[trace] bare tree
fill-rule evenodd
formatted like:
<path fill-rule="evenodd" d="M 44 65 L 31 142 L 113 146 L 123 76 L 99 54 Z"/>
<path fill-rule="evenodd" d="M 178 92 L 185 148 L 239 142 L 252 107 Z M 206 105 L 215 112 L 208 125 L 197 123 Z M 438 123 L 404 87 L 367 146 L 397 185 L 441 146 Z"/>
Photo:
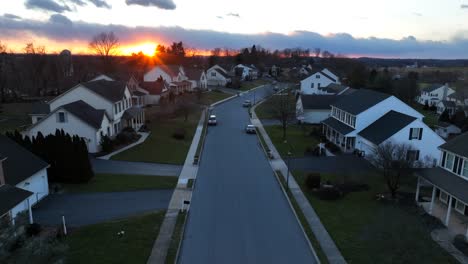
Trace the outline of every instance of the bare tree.
<path fill-rule="evenodd" d="M 47 86 L 48 81 L 47 68 L 47 59 L 46 50 L 45 46 L 35 46 L 32 42 L 26 44 L 24 51 L 26 55 L 26 59 L 29 65 L 27 68 L 28 73 L 31 83 L 30 88 L 33 90 L 30 92 L 39 96 L 43 95 Z"/>
<path fill-rule="evenodd" d="M 188 119 L 189 114 L 194 110 L 196 106 L 191 97 L 187 95 L 178 98 L 176 105 L 176 112 L 183 115 L 184 117 L 184 121 L 185 123 Z"/>
<path fill-rule="evenodd" d="M 320 57 L 321 51 L 321 49 L 319 48 L 314 48 L 314 53 L 315 57 L 318 57 L 316 58 Z"/>
<path fill-rule="evenodd" d="M 111 58 L 118 54 L 120 44 L 118 39 L 113 32 L 103 32 L 93 37 L 88 47 L 93 53 L 100 56 L 103 60 L 104 66 L 106 71 L 109 71 L 111 66 Z"/>
<path fill-rule="evenodd" d="M 397 191 L 400 187 L 400 181 L 402 176 L 409 176 L 409 169 L 419 166 L 416 155 L 416 151 L 408 144 L 399 144 L 391 142 L 386 142 L 376 147 L 373 151 L 371 158 L 372 163 L 379 169 L 381 170 L 389 190 L 393 199 L 396 198 Z"/>
<path fill-rule="evenodd" d="M 8 47 L 0 42 L 0 101 L 4 103 L 6 99 L 6 87 L 8 74 L 7 73 L 7 56 L 8 56 L 6 51 Z"/>
<path fill-rule="evenodd" d="M 296 110 L 295 107 L 296 106 L 295 101 L 295 96 L 289 91 L 285 92 L 287 93 L 278 94 L 271 97 L 267 103 L 268 104 L 267 108 L 269 113 L 276 119 L 280 122 L 283 132 L 283 140 L 286 140 L 286 133 L 288 125 L 295 119 Z"/>

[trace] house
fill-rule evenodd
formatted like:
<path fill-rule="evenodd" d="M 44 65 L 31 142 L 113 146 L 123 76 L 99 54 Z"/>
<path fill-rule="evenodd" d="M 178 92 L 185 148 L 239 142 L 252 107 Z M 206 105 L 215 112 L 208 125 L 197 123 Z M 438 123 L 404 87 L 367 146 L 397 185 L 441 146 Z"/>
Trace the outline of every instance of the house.
<path fill-rule="evenodd" d="M 148 94 L 148 92 L 140 87 L 139 84 L 138 80 L 133 76 L 135 75 L 130 75 L 130 77 L 126 76 L 124 78 L 120 78 L 120 79 L 124 79 L 125 82 L 126 80 L 127 85 L 132 97 L 132 103 L 134 106 L 138 106 L 142 107 L 146 105 L 145 99 Z M 108 76 L 108 75 L 101 74 L 91 80 L 91 82 L 94 81 L 102 80 L 111 81 L 115 81 L 115 79 Z"/>
<path fill-rule="evenodd" d="M 233 69 L 234 75 L 240 77 L 242 81 L 247 80 L 253 80 L 258 79 L 258 71 L 254 65 L 247 66 L 242 64 L 237 64 Z"/>
<path fill-rule="evenodd" d="M 208 69 L 206 73 L 207 81 L 207 85 L 214 86 L 227 86 L 225 85 L 231 82 L 231 78 L 226 70 L 222 68 L 222 67 L 218 65 L 214 65 Z"/>
<path fill-rule="evenodd" d="M 324 70 L 316 72 L 301 81 L 301 94 L 335 94 L 346 91 L 347 87 L 343 86 L 338 86 L 341 84 L 338 77 L 330 71 L 328 69 L 324 69 Z M 326 92 L 330 89 L 324 88 L 331 84 L 335 84 L 335 87 L 329 88 L 332 90 L 336 90 L 334 93 Z"/>
<path fill-rule="evenodd" d="M 462 89 L 458 90 L 454 93 L 451 94 L 447 96 L 446 100 L 455 102 L 456 105 L 461 107 L 468 106 L 468 90 L 466 89 Z"/>
<path fill-rule="evenodd" d="M 458 230 L 466 230 L 467 226 L 464 224 L 468 211 L 468 133 L 464 133 L 442 145 L 439 148 L 441 152 L 439 162 L 437 168 L 424 169 L 415 173 L 418 177 L 418 182 L 416 190 L 416 201 L 419 202 L 420 190 L 421 187 L 428 187 L 432 189 L 432 194 L 427 210 L 430 215 L 435 215 L 436 211 L 435 209 L 436 205 L 442 214 L 437 216 L 442 219 L 443 223 L 450 228 L 458 226 Z M 467 236 L 468 232 L 462 232 Z"/>
<path fill-rule="evenodd" d="M 161 78 L 162 79 L 169 84 L 169 93 L 173 93 L 177 95 L 186 92 L 190 92 L 192 89 L 192 82 L 189 81 L 187 76 L 183 67 L 178 65 L 160 65 L 156 66 L 145 74 L 144 73 L 143 82 L 152 82 L 156 81 Z"/>
<path fill-rule="evenodd" d="M 89 152 L 93 153 L 101 151 L 100 143 L 103 136 L 115 137 L 124 127 L 131 127 L 137 130 L 144 124 L 145 117 L 144 110 L 140 107 L 133 105 L 131 94 L 125 82 L 100 80 L 80 84 L 48 102 L 50 113 L 35 122 L 23 134 L 34 138 L 40 131 L 43 135 L 54 134 L 57 129 L 62 129 L 71 135 L 78 135 L 86 140 Z"/>
<path fill-rule="evenodd" d="M 421 120 L 424 116 L 394 96 L 366 89 L 360 89 L 348 95 L 343 95 L 337 100 L 331 104 L 331 116 L 323 121 L 323 132 L 327 139 L 335 144 L 344 152 L 356 152 L 367 158 L 371 158 L 376 147 L 386 142 L 393 142 L 399 144 L 407 144 L 414 148 L 414 153 L 410 153 L 419 161 L 432 161 L 440 156 L 437 147 L 445 142 Z"/>
<path fill-rule="evenodd" d="M 453 124 L 439 121 L 437 125 L 436 124 L 435 132 L 440 136 L 445 139 L 449 138 L 452 135 L 460 134 L 461 133 L 461 129 L 457 126 Z"/>
<path fill-rule="evenodd" d="M 331 104 L 337 100 L 340 97 L 336 95 L 306 95 L 302 94 L 304 95 L 300 95 L 296 103 L 296 119 L 300 122 L 311 124 L 319 124 L 330 116 L 331 108 Z"/>
<path fill-rule="evenodd" d="M 163 80 L 157 80 L 159 81 L 149 82 L 144 82 L 140 83 L 140 85 L 144 90 L 148 92 L 148 93 L 145 97 L 145 102 L 150 105 L 154 105 L 159 104 L 159 103 L 162 98 L 166 98 L 168 95 L 169 87 L 169 83 L 168 83 Z"/>
<path fill-rule="evenodd" d="M 457 107 L 457 106 L 454 101 L 441 100 L 436 104 L 437 110 L 437 114 L 441 115 L 443 112 L 447 111 L 449 116 L 451 116 L 456 113 Z"/>
<path fill-rule="evenodd" d="M 9 217 L 13 222 L 18 213 L 25 211 L 29 211 L 31 224 L 33 221 L 31 207 L 35 205 L 49 194 L 48 178 L 47 169 L 50 166 L 45 162 L 6 136 L 0 135 L 0 217 Z"/>
<path fill-rule="evenodd" d="M 424 105 L 426 104 L 430 106 L 436 106 L 440 101 L 445 100 L 446 100 L 447 96 L 448 96 L 454 93 L 455 91 L 446 84 L 445 85 L 439 84 L 433 84 L 429 86 L 422 89 L 420 94 L 417 100 L 418 103 Z"/>
<path fill-rule="evenodd" d="M 202 69 L 190 68 L 192 69 L 187 69 L 185 72 L 189 82 L 191 82 L 191 91 L 192 91 L 196 88 L 203 90 L 206 90 L 208 85 L 207 77 L 205 71 Z"/>

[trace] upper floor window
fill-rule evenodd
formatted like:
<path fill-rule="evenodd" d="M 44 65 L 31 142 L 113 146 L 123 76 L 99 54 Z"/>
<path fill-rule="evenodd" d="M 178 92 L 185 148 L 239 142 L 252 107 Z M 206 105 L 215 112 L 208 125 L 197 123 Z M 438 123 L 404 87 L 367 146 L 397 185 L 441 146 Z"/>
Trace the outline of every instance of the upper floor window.
<path fill-rule="evenodd" d="M 57 121 L 60 123 L 65 123 L 67 121 L 66 118 L 66 113 L 64 112 L 59 112 L 57 115 Z"/>
<path fill-rule="evenodd" d="M 314 83 L 311 83 L 311 88 L 314 88 Z"/>
<path fill-rule="evenodd" d="M 468 177 L 468 159 L 465 159 L 463 163 L 464 164 L 463 167 L 461 174 L 462 176 L 467 177 Z"/>
<path fill-rule="evenodd" d="M 318 83 L 317 85 L 317 89 L 318 87 L 320 90 L 321 86 L 321 83 Z"/>
<path fill-rule="evenodd" d="M 453 154 L 447 153 L 446 156 L 445 168 L 449 170 L 452 170 L 454 163 L 455 158 Z"/>
<path fill-rule="evenodd" d="M 211 75 L 211 76 L 216 77 L 216 72 L 212 72 Z"/>
<path fill-rule="evenodd" d="M 320 79 L 320 75 L 318 73 L 316 76 L 317 79 Z"/>
<path fill-rule="evenodd" d="M 422 136 L 423 128 L 410 128 L 409 139 L 411 140 L 416 139 L 421 140 L 422 138 Z"/>

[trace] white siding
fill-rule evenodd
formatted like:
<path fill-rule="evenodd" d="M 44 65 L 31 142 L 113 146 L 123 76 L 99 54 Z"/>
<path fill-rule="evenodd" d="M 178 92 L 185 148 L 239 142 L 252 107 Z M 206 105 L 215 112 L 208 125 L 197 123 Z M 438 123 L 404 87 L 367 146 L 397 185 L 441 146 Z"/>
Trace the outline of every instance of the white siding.
<path fill-rule="evenodd" d="M 447 92 L 446 96 L 447 96 L 452 94 L 456 92 L 451 88 L 444 85 L 430 92 L 426 92 L 422 91 L 417 101 L 419 103 L 424 105 L 427 101 L 429 105 L 435 105 L 442 100 L 444 100 L 444 89 L 447 88 Z"/>
<path fill-rule="evenodd" d="M 216 67 L 216 65 L 207 70 L 206 79 L 207 77 L 207 85 L 218 86 L 224 86 L 228 83 L 228 79 L 226 78 L 215 70 L 215 68 L 219 68 L 221 67 Z"/>
<path fill-rule="evenodd" d="M 45 168 L 37 172 L 27 179 L 17 184 L 16 187 L 33 192 L 31 196 L 23 202 L 19 204 L 12 209 L 12 215 L 15 217 L 18 213 L 23 211 L 28 210 L 28 200 L 29 198 L 30 207 L 34 205 L 45 197 L 49 194 L 49 190 L 47 173 L 47 169 Z"/>
<path fill-rule="evenodd" d="M 144 75 L 144 81 L 147 82 L 153 82 L 157 80 L 160 76 L 167 82 L 171 82 L 174 81 L 171 76 L 158 66 L 155 67 Z"/>
<path fill-rule="evenodd" d="M 321 73 L 319 72 L 312 75 L 301 81 L 301 93 L 304 94 L 326 94 L 318 89 L 319 83 L 321 88 L 325 87 L 334 82 L 330 79 Z M 312 85 L 313 83 L 313 87 L 312 89 Z"/>
<path fill-rule="evenodd" d="M 309 110 L 305 109 L 303 115 L 303 122 L 313 124 L 320 124 L 323 120 L 327 119 L 330 115 L 330 110 Z"/>

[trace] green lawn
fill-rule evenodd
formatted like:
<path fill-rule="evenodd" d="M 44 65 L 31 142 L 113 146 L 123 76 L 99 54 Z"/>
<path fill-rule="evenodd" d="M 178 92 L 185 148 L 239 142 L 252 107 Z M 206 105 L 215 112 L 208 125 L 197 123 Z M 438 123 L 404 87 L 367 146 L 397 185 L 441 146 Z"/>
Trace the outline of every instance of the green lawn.
<path fill-rule="evenodd" d="M 303 157 L 305 152 L 308 147 L 312 149 L 316 147 L 319 142 L 318 138 L 314 136 L 310 136 L 309 134 L 313 127 L 306 125 L 302 127 L 298 125 L 292 125 L 288 126 L 286 133 L 287 139 L 287 143 L 284 143 L 283 138 L 283 134 L 282 127 L 278 125 L 273 126 L 266 126 L 264 127 L 270 138 L 278 151 L 283 158 L 286 158 L 288 151 L 291 151 L 293 157 Z"/>
<path fill-rule="evenodd" d="M 170 264 L 176 263 L 175 262 L 177 256 L 177 252 L 179 248 L 180 241 L 181 241 L 186 218 L 186 213 L 181 213 L 180 211 L 177 217 L 176 225 L 173 232 L 170 245 L 167 254 L 166 258 L 165 263 Z"/>
<path fill-rule="evenodd" d="M 319 216 L 322 222 L 336 243 L 348 263 L 457 263 L 454 259 L 434 242 L 430 236 L 430 225 L 424 220 L 417 207 L 405 205 L 379 202 L 375 198 L 375 194 L 387 191 L 381 175 L 372 175 L 346 176 L 346 180 L 354 180 L 370 184 L 370 191 L 351 193 L 347 194 L 343 199 L 336 201 L 327 201 L 319 200 L 304 187 L 305 172 L 294 171 L 295 178 L 301 186 L 309 201 Z M 415 179 L 411 177 L 402 183 L 407 191 L 416 189 Z M 322 175 L 322 180 L 340 181 L 344 178 L 333 175 Z"/>
<path fill-rule="evenodd" d="M 264 84 L 270 83 L 269 81 L 261 79 L 257 79 L 259 80 L 250 81 L 246 81 L 241 83 L 240 91 L 245 91 L 250 90 Z"/>
<path fill-rule="evenodd" d="M 67 263 L 72 264 L 80 264 L 84 263 L 91 264 L 111 263 L 116 264 L 120 263 L 124 264 L 131 263 L 145 263 L 149 257 L 153 244 L 159 232 L 160 226 L 164 218 L 165 211 L 158 212 L 117 221 L 115 221 L 92 225 L 72 230 L 67 238 L 69 249 L 67 256 Z M 121 230 L 125 231 L 124 236 L 119 238 L 117 234 Z"/>
<path fill-rule="evenodd" d="M 275 118 L 271 110 L 271 106 L 268 103 L 269 98 L 267 100 L 259 105 L 255 108 L 255 112 L 258 118 L 261 119 L 273 119 Z"/>
<path fill-rule="evenodd" d="M 26 127 L 31 124 L 31 119 L 29 115 L 32 109 L 32 103 L 10 103 L 6 104 L 0 104 L 0 133 L 5 133 L 3 132 L 18 130 L 22 130 Z"/>
<path fill-rule="evenodd" d="M 425 116 L 423 120 L 429 127 L 433 128 L 437 125 L 438 121 L 438 116 L 434 111 L 424 110 L 422 105 L 418 104 L 415 104 L 414 108 L 419 112 Z"/>
<path fill-rule="evenodd" d="M 151 131 L 150 135 L 145 142 L 130 149 L 120 153 L 112 157 L 113 160 L 120 160 L 157 163 L 179 164 L 183 164 L 190 146 L 201 114 L 200 111 L 195 111 L 190 115 L 188 120 L 185 122 L 183 117 L 179 117 L 171 120 L 151 120 L 151 122 L 148 126 Z M 180 128 L 184 128 L 186 132 L 185 140 L 178 140 L 172 137 L 173 132 Z"/>
<path fill-rule="evenodd" d="M 131 191 L 153 189 L 173 189 L 177 184 L 177 177 L 167 176 L 157 176 L 135 175 L 111 174 L 95 174 L 95 177 L 89 182 L 85 184 L 66 184 L 64 189 L 68 192 L 108 192 Z"/>
<path fill-rule="evenodd" d="M 214 103 L 232 96 L 232 95 L 223 92 L 221 91 L 216 90 L 208 92 L 202 94 L 200 101 L 200 104 L 206 105 L 210 105 Z"/>

